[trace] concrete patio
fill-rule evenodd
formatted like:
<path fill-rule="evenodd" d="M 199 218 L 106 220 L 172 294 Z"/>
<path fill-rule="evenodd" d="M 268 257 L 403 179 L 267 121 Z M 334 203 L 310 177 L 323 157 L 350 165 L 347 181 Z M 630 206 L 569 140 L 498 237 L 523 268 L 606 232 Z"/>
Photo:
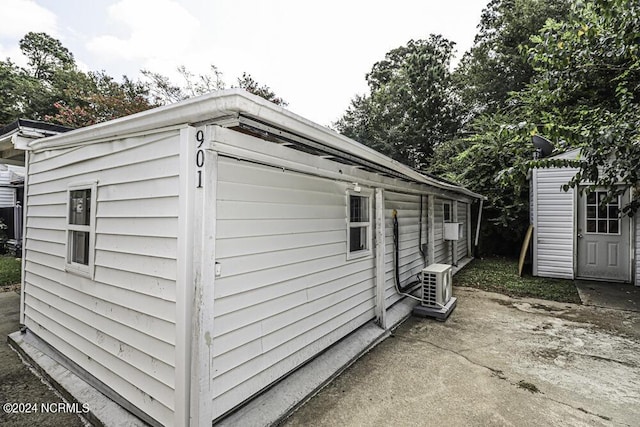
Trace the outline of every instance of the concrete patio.
<path fill-rule="evenodd" d="M 285 426 L 472 425 L 506 425 L 523 426 L 554 425 L 611 425 L 634 426 L 640 418 L 640 313 L 629 303 L 637 304 L 633 287 L 621 288 L 624 293 L 589 283 L 580 293 L 589 306 L 512 297 L 466 288 L 454 288 L 459 306 L 445 323 L 412 317 L 329 384 L 284 422 Z M 2 402 L 60 401 L 60 397 L 36 377 L 4 343 L 0 349 L 2 384 L 0 388 Z M 83 425 L 85 421 L 72 414 L 0 414 L 0 424 L 13 426 L 40 425 Z M 18 329 L 19 296 L 13 292 L 0 293 L 1 332 L 5 335 Z M 251 425 L 269 424 L 264 416 L 243 417 L 239 412 L 234 420 Z M 276 387 L 262 399 L 271 403 L 293 390 Z M 120 425 L 121 421 L 107 414 L 107 425 Z"/>
<path fill-rule="evenodd" d="M 289 418 L 285 426 L 386 425 L 421 426 L 497 425 L 530 426 L 550 425 L 575 426 L 611 425 L 634 426 L 640 419 L 640 313 L 634 311 L 567 304 L 531 299 L 517 299 L 468 288 L 455 288 L 454 293 L 459 297 L 457 309 L 446 323 L 411 318 L 398 328 L 392 337 L 377 346 Z"/>

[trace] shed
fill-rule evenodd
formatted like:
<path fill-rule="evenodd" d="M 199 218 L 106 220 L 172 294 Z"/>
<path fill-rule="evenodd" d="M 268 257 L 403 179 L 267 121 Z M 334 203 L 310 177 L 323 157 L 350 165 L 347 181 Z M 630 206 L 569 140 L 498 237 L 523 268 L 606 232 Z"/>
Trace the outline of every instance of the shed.
<path fill-rule="evenodd" d="M 237 89 L 218 92 L 30 143 L 26 156 L 26 224 L 21 319 L 29 334 L 44 342 L 148 423 L 167 425 L 210 425 L 363 325 L 374 323 L 387 329 L 386 312 L 403 297 L 396 290 L 394 276 L 393 212 L 398 212 L 398 271 L 402 285 L 414 279 L 424 266 L 433 262 L 463 264 L 471 259 L 471 204 L 482 197 L 468 190 L 419 173 L 371 149 L 246 92 Z M 461 222 L 462 234 L 458 241 L 443 241 L 444 222 Z"/>
<path fill-rule="evenodd" d="M 583 192 L 572 189 L 566 192 L 561 189 L 579 170 L 569 167 L 534 169 L 531 176 L 531 222 L 533 226 L 533 276 L 570 279 L 582 279 L 633 283 L 640 287 L 640 260 L 636 254 L 640 253 L 640 222 L 637 214 L 633 217 L 619 214 L 619 209 L 629 202 L 633 189 L 629 188 L 626 193 L 604 206 L 599 205 L 606 193 L 604 189 L 599 189 L 587 195 Z M 580 155 L 579 148 L 554 156 L 560 159 L 577 159 Z"/>

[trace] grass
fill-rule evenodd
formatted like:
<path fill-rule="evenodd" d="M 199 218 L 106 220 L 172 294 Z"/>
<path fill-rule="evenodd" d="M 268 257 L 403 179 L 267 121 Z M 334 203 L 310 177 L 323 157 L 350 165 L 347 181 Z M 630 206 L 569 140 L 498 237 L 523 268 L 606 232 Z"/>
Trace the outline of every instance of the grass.
<path fill-rule="evenodd" d="M 19 284 L 21 280 L 21 261 L 19 258 L 0 256 L 0 291 L 8 291 L 13 289 L 15 284 Z"/>
<path fill-rule="evenodd" d="M 581 302 L 574 283 L 570 280 L 552 279 L 532 276 L 525 274 L 520 278 L 517 273 L 517 260 L 501 258 L 486 258 L 484 259 L 477 259 L 454 276 L 454 285 L 471 287 L 493 292 L 503 293 L 510 296 L 529 297 L 564 302 L 577 303 Z"/>

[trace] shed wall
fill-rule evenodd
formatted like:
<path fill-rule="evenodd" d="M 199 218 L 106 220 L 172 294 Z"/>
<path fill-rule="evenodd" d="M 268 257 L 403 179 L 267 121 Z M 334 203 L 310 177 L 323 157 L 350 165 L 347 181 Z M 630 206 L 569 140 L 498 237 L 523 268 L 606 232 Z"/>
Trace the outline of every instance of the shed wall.
<path fill-rule="evenodd" d="M 39 336 L 134 405 L 165 425 L 173 423 L 175 371 L 175 311 L 179 152 L 178 131 L 172 131 L 56 151 L 32 154 L 28 177 L 25 267 L 25 324 Z M 68 184 L 97 179 L 97 198 L 95 240 L 95 276 L 92 280 L 65 271 L 67 207 Z"/>
<path fill-rule="evenodd" d="M 575 198 L 573 188 L 566 192 L 562 191 L 562 185 L 566 184 L 578 170 L 570 168 L 537 169 L 534 175 L 536 192 L 533 196 L 535 213 L 534 217 L 537 222 L 534 226 L 534 233 L 536 253 L 534 253 L 534 275 L 546 277 L 574 279 L 574 240 L 573 236 L 575 211 L 574 212 Z"/>
<path fill-rule="evenodd" d="M 375 287 L 373 256 L 346 261 L 346 218 L 347 184 L 220 156 L 218 166 L 216 261 L 220 263 L 221 275 L 216 278 L 214 307 L 213 374 L 213 394 L 214 418 L 218 417 L 374 317 Z"/>
<path fill-rule="evenodd" d="M 399 277 L 401 285 L 405 285 L 417 279 L 416 275 L 426 266 L 420 251 L 419 231 L 420 223 L 420 195 L 412 195 L 395 192 L 385 192 L 385 298 L 387 307 L 404 297 L 397 293 L 395 288 L 394 265 L 393 220 L 392 214 L 393 210 L 397 210 L 399 235 Z M 426 197 L 423 197 L 422 216 L 422 242 L 427 243 L 427 225 L 426 212 L 427 208 Z"/>

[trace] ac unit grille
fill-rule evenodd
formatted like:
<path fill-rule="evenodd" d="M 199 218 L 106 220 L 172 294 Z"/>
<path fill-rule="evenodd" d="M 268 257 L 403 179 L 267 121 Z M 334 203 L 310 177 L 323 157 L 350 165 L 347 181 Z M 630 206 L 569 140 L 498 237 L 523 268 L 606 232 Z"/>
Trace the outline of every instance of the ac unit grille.
<path fill-rule="evenodd" d="M 437 275 L 434 273 L 427 273 L 423 272 L 422 289 L 422 299 L 421 304 L 424 306 L 437 307 Z"/>
<path fill-rule="evenodd" d="M 452 273 L 451 266 L 440 264 L 434 264 L 422 270 L 421 289 L 422 293 L 421 300 L 421 305 L 426 307 L 435 308 L 440 308 L 448 303 L 452 295 L 451 289 L 452 281 Z"/>

